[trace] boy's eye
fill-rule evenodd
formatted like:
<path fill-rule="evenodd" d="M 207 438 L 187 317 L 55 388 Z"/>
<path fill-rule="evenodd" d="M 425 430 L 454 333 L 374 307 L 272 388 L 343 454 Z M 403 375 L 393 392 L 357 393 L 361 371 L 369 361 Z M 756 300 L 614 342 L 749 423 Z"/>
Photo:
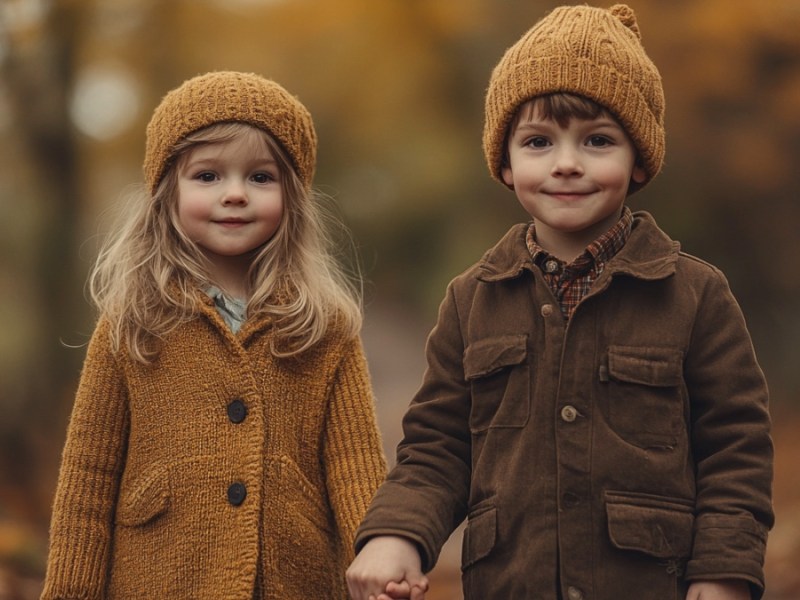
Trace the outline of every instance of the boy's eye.
<path fill-rule="evenodd" d="M 542 136 L 536 136 L 527 140 L 526 145 L 536 148 L 541 148 L 545 147 L 549 145 L 548 139 Z"/>
<path fill-rule="evenodd" d="M 595 147 L 602 147 L 612 144 L 611 140 L 607 137 L 602 135 L 591 135 L 587 141 L 587 145 Z"/>

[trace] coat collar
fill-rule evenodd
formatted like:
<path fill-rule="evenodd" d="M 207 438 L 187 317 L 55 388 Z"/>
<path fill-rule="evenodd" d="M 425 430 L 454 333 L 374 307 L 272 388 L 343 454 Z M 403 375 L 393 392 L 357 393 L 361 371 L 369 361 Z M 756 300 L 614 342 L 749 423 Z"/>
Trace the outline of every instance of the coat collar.
<path fill-rule="evenodd" d="M 670 239 L 656 224 L 652 216 L 648 212 L 640 211 L 634 213 L 633 228 L 630 237 L 625 245 L 606 267 L 609 276 L 616 274 L 623 274 L 645 280 L 656 280 L 665 278 L 674 274 L 680 247 L 679 243 Z M 478 264 L 477 279 L 486 282 L 495 282 L 517 277 L 525 270 L 533 271 L 535 267 L 525 242 L 525 236 L 528 224 L 523 223 L 513 226 L 500 241 L 486 253 Z"/>

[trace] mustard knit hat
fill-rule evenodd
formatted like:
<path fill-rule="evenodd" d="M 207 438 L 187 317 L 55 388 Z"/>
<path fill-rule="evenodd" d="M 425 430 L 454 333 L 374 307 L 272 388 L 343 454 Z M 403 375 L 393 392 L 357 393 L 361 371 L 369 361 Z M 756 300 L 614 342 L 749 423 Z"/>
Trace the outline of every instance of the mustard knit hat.
<path fill-rule="evenodd" d="M 607 10 L 583 5 L 558 7 L 541 20 L 516 43 L 508 49 L 492 73 L 485 101 L 484 153 L 492 176 L 502 183 L 501 171 L 508 128 L 519 106 L 533 97 L 558 92 L 572 93 L 586 97 L 603 106 L 619 120 L 637 149 L 648 181 L 657 175 L 663 163 L 665 148 L 664 115 L 665 103 L 660 74 L 642 47 L 640 33 L 633 9 L 623 4 L 617 4 Z"/>
<path fill-rule="evenodd" d="M 284 148 L 305 186 L 310 188 L 315 168 L 317 139 L 310 113 L 299 101 L 279 84 L 252 73 L 222 71 L 208 73 L 188 80 L 175 89 L 166 94 L 156 109 L 146 129 L 146 148 L 143 168 L 145 181 L 151 193 L 155 191 L 169 164 L 176 144 L 187 135 L 213 124 L 223 122 L 242 122 L 265 130 Z"/>

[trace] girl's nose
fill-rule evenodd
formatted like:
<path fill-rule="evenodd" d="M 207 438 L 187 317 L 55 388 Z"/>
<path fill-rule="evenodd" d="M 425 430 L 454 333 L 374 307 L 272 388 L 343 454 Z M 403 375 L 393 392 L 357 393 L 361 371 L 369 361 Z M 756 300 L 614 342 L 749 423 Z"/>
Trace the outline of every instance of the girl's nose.
<path fill-rule="evenodd" d="M 236 180 L 229 180 L 225 188 L 222 199 L 222 203 L 225 205 L 248 204 L 247 195 L 244 182 Z"/>
<path fill-rule="evenodd" d="M 551 172 L 553 176 L 559 176 L 563 177 L 568 176 L 583 175 L 583 167 L 576 149 L 568 147 L 562 147 L 555 153 L 555 160 Z"/>

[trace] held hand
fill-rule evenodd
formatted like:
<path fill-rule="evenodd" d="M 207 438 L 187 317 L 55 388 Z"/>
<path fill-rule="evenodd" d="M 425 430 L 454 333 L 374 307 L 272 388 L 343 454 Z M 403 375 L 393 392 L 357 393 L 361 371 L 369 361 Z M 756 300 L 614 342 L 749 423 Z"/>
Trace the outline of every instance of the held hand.
<path fill-rule="evenodd" d="M 428 581 L 421 571 L 421 560 L 415 545 L 405 538 L 397 536 L 380 536 L 370 539 L 347 570 L 347 584 L 352 600 L 375 600 L 382 596 L 382 600 L 397 599 L 405 597 L 414 600 L 422 600 L 428 587 Z M 397 585 L 391 587 L 391 594 L 402 594 L 406 589 L 409 595 L 389 595 L 391 582 Z"/>
<path fill-rule="evenodd" d="M 699 581 L 691 583 L 685 600 L 751 600 L 751 595 L 749 585 L 744 580 L 718 580 L 716 581 Z"/>
<path fill-rule="evenodd" d="M 427 583 L 424 588 L 417 586 L 412 586 L 405 580 L 399 583 L 395 582 L 388 582 L 385 593 L 380 595 L 377 600 L 424 600 Z"/>

